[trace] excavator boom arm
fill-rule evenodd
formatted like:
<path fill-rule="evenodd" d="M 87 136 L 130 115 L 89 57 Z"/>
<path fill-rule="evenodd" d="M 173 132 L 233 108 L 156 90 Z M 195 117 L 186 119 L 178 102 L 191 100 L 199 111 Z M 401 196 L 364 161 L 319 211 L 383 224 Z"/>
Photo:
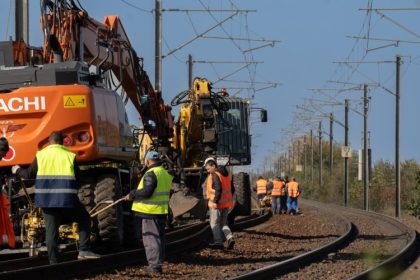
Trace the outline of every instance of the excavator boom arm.
<path fill-rule="evenodd" d="M 90 65 L 96 66 L 99 72 L 111 71 L 113 76 L 120 82 L 115 85 L 117 89 L 121 87 L 126 95 L 126 99 L 130 100 L 140 115 L 142 122 L 145 127 L 152 123 L 152 128 L 148 131 L 151 137 L 170 139 L 173 133 L 173 119 L 170 106 L 166 106 L 160 92 L 155 91 L 146 72 L 143 68 L 142 62 L 131 45 L 130 41 L 118 16 L 106 16 L 102 23 L 90 17 L 85 10 L 80 8 L 72 1 L 64 0 L 56 2 L 57 6 L 51 1 L 44 0 L 42 7 L 42 27 L 45 38 L 43 47 L 44 61 L 51 63 L 56 61 L 81 60 Z"/>

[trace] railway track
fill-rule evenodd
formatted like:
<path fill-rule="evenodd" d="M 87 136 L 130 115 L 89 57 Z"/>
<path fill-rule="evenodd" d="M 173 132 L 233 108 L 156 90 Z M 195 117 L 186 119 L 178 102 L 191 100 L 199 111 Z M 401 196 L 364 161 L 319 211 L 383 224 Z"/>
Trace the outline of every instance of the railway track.
<path fill-rule="evenodd" d="M 96 273 L 133 264 L 146 263 L 144 248 L 131 250 L 105 255 L 98 259 L 84 260 L 76 260 L 78 252 L 74 251 L 65 253 L 63 257 L 64 262 L 54 265 L 48 265 L 48 259 L 44 257 L 21 258 L 0 262 L 0 279 L 65 279 L 83 275 Z M 167 243 L 166 250 L 168 255 L 175 254 L 187 250 L 201 246 L 209 238 L 211 231 L 207 222 L 202 222 L 167 233 Z M 270 212 L 263 215 L 254 215 L 240 219 L 236 223 L 233 229 L 238 230 L 259 224 L 264 222 L 270 218 Z"/>
<path fill-rule="evenodd" d="M 28 254 L 25 254 L 18 258 L 19 255 L 12 254 L 11 256 L 16 257 L 6 260 L 0 261 L 0 273 L 6 272 L 32 267 L 47 265 L 49 264 L 48 257 L 45 253 L 38 256 L 32 257 L 28 257 Z M 183 226 L 178 229 L 168 231 L 166 235 L 168 242 L 180 239 L 184 235 L 188 235 L 200 230 L 203 226 L 202 223 L 197 223 L 187 226 Z M 63 252 L 62 253 L 62 261 L 64 262 L 73 260 L 77 259 L 78 251 L 75 249 Z M 4 260 L 7 256 L 3 256 Z"/>
<path fill-rule="evenodd" d="M 317 279 L 388 279 L 401 271 L 416 248 L 416 232 L 393 218 L 374 213 L 328 205 L 309 201 L 301 201 L 305 212 L 301 217 L 277 216 L 267 222 L 269 215 L 257 218 L 253 217 L 243 219 L 236 224 L 235 230 L 245 229 L 237 234 L 239 247 L 232 251 L 218 252 L 207 248 L 186 252 L 186 250 L 199 247 L 211 234 L 208 224 L 204 223 L 177 231 L 168 236 L 168 263 L 163 278 L 169 279 Z M 22 263 L 21 268 L 0 272 L 0 279 L 18 279 L 22 278 L 43 279 L 69 278 L 83 275 L 95 279 L 146 279 L 150 277 L 140 266 L 129 266 L 136 264 L 145 263 L 143 250 L 139 249 L 105 256 L 98 260 L 68 261 L 54 266 L 42 265 L 29 268 Z M 267 232 L 267 228 L 283 221 L 308 232 L 300 236 L 292 236 L 286 232 L 274 233 Z M 326 228 L 317 235 L 314 225 L 303 227 L 305 223 L 309 224 L 314 217 L 310 215 L 311 209 L 319 209 L 318 216 L 331 219 L 336 218 L 329 223 L 317 220 L 312 223 Z M 258 240 L 264 235 L 268 238 L 263 242 L 277 243 L 278 248 L 288 244 L 289 250 L 273 250 L 274 247 L 267 247 L 267 256 L 264 255 L 265 248 L 258 248 Z M 240 246 L 246 236 L 252 250 Z M 331 225 L 342 224 L 333 230 Z M 104 270 L 113 272 L 107 275 Z M 292 244 L 297 241 L 297 248 Z M 311 249 L 309 242 L 313 242 Z"/>
<path fill-rule="evenodd" d="M 326 215 L 326 212 L 314 207 L 305 207 L 303 215 L 296 216 L 282 215 L 276 215 L 263 224 L 235 233 L 236 244 L 234 249 L 220 251 L 205 247 L 191 252 L 180 253 L 176 256 L 169 256 L 163 267 L 164 272 L 163 279 L 225 279 L 261 268 L 312 250 L 340 237 L 347 230 L 348 226 L 340 217 Z M 89 279 L 101 280 L 114 279 L 149 279 L 150 275 L 140 266 L 130 266 L 123 269 L 90 277 Z M 255 279 L 266 279 L 261 277 Z"/>
<path fill-rule="evenodd" d="M 323 246 L 294 257 L 250 272 L 230 279 L 303 279 L 353 279 L 389 279 L 401 272 L 408 264 L 416 248 L 416 232 L 404 224 L 390 217 L 371 212 L 328 205 L 315 202 L 304 201 L 303 204 L 318 207 L 323 207 L 331 213 L 338 213 L 344 217 L 349 225 L 348 230 L 339 238 Z M 374 226 L 378 227 L 380 234 L 369 234 Z M 364 265 L 354 266 L 355 262 L 362 262 Z M 371 223 L 370 227 L 366 227 L 366 222 Z M 360 250 L 359 254 L 354 252 Z M 298 270 L 296 273 L 289 273 Z M 374 255 L 369 256 L 369 252 Z M 353 252 L 351 256 L 349 251 Z"/>
<path fill-rule="evenodd" d="M 415 232 L 392 218 L 372 213 L 307 201 L 302 201 L 303 214 L 295 217 L 286 215 L 275 216 L 267 222 L 258 226 L 236 233 L 237 243 L 233 251 L 217 251 L 207 248 L 186 253 L 179 254 L 175 257 L 169 257 L 164 266 L 164 279 L 388 279 L 399 272 L 407 263 L 406 259 L 414 248 Z M 138 266 L 132 266 L 106 274 L 95 275 L 88 279 L 102 280 L 113 279 L 149 279 L 150 275 Z"/>

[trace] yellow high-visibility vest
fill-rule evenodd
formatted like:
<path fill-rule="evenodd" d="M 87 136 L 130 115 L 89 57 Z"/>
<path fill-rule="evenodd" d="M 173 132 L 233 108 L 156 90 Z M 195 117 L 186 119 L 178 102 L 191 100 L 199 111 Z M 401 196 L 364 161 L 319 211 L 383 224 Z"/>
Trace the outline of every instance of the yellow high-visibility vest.
<path fill-rule="evenodd" d="M 63 146 L 58 144 L 53 144 L 36 153 L 36 157 L 38 168 L 35 186 L 35 206 L 42 208 L 49 208 L 53 207 L 66 208 L 74 207 L 78 201 L 77 195 L 78 191 L 74 170 L 74 162 L 76 155 Z"/>
<path fill-rule="evenodd" d="M 148 172 L 152 172 L 156 175 L 157 179 L 157 186 L 153 193 L 151 197 L 139 200 L 135 200 L 132 206 L 132 210 L 135 211 L 148 214 L 168 214 L 169 196 L 173 178 L 164 167 L 158 166 L 150 169 L 146 172 L 139 184 L 137 189 L 140 190 L 144 188 L 144 177 Z"/>

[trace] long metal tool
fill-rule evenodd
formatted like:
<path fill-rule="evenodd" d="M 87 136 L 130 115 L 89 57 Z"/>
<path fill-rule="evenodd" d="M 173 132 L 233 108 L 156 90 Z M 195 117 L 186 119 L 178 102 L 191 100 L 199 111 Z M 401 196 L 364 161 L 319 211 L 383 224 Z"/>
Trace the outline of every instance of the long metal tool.
<path fill-rule="evenodd" d="M 27 191 L 26 187 L 22 179 L 19 179 L 21 186 L 24 191 L 26 198 L 27 198 L 30 210 L 31 211 L 35 210 L 34 209 L 34 206 L 32 200 L 29 195 Z"/>
<path fill-rule="evenodd" d="M 106 211 L 116 205 L 125 200 L 124 198 L 125 197 L 121 198 L 112 203 L 98 211 L 94 213 L 89 213 L 92 218 Z"/>

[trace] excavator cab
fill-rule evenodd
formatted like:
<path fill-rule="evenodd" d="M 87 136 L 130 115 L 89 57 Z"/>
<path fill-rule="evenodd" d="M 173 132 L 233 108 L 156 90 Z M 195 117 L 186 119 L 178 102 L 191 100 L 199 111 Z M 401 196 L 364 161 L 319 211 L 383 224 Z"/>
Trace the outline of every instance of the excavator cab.
<path fill-rule="evenodd" d="M 171 102 L 172 106 L 181 105 L 179 117 L 175 125 L 175 133 L 173 145 L 180 153 L 177 163 L 179 168 L 180 183 L 183 187 L 183 192 L 175 191 L 170 201 L 170 205 L 175 217 L 182 216 L 185 212 L 202 218 L 206 213 L 206 204 L 203 199 L 203 188 L 207 175 L 202 167 L 204 159 L 210 156 L 216 157 L 219 165 L 233 166 L 251 164 L 251 155 L 250 151 L 251 145 L 249 130 L 249 119 L 250 109 L 248 100 L 236 97 L 231 97 L 225 92 L 213 92 L 211 82 L 203 78 L 195 78 L 192 85 L 191 89 L 180 93 Z M 238 194 L 237 204 L 238 214 L 245 214 L 250 212 L 249 176 L 244 173 L 234 174 L 232 178 Z M 185 193 L 191 194 L 185 197 Z"/>

